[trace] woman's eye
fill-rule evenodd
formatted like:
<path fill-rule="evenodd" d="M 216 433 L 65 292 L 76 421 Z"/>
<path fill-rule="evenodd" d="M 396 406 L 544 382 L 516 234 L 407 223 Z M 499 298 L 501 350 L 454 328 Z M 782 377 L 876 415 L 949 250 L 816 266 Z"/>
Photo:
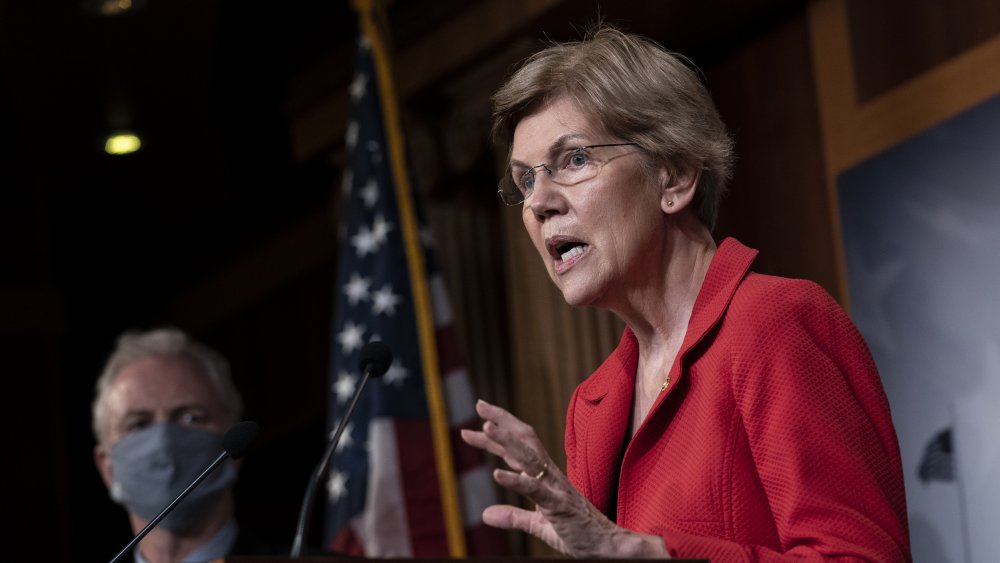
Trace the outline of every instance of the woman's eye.
<path fill-rule="evenodd" d="M 527 171 L 522 177 L 520 184 L 521 191 L 526 194 L 532 190 L 535 180 L 535 176 L 533 171 Z"/>
<path fill-rule="evenodd" d="M 576 167 L 584 166 L 588 161 L 588 155 L 584 152 L 579 150 L 570 154 L 568 161 L 568 165 Z"/>

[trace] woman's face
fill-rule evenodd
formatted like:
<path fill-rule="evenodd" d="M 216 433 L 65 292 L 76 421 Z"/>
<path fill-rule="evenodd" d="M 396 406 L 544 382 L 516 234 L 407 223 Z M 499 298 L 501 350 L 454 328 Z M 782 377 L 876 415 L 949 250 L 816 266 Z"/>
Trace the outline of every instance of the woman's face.
<path fill-rule="evenodd" d="M 551 277 L 569 304 L 576 306 L 590 305 L 611 308 L 629 291 L 643 284 L 644 278 L 654 275 L 650 261 L 662 256 L 664 214 L 661 210 L 662 191 L 655 180 L 642 172 L 642 155 L 634 145 L 595 149 L 593 156 L 606 162 L 598 175 L 577 185 L 565 186 L 554 183 L 541 167 L 536 170 L 534 190 L 523 204 L 522 217 L 525 226 Z M 566 151 L 590 145 L 623 142 L 603 132 L 602 128 L 568 99 L 560 98 L 521 120 L 515 130 L 512 149 L 512 163 L 521 170 L 544 163 L 550 168 Z"/>

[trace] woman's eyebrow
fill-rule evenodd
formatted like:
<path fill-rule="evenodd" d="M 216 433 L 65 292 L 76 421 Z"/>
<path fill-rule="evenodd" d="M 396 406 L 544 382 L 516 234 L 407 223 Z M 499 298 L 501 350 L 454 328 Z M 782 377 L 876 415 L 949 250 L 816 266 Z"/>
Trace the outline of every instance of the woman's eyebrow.
<path fill-rule="evenodd" d="M 570 142 L 587 137 L 583 134 L 579 133 L 567 133 L 558 137 L 549 147 L 547 151 L 548 158 L 550 161 L 552 157 L 562 151 Z M 532 166 L 517 159 L 511 159 L 510 164 L 512 168 L 517 167 L 528 168 Z"/>

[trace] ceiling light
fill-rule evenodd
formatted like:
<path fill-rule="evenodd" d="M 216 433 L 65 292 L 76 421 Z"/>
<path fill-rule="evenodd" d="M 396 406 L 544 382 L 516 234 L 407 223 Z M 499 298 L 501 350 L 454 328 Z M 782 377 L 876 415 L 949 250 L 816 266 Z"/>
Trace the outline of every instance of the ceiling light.
<path fill-rule="evenodd" d="M 83 6 L 85 10 L 93 14 L 101 16 L 116 16 L 136 12 L 145 6 L 147 0 L 83 0 Z"/>
<path fill-rule="evenodd" d="M 107 154 L 112 155 L 122 155 L 132 153 L 138 151 L 141 146 L 141 141 L 139 137 L 133 133 L 126 131 L 120 131 L 112 134 L 106 139 L 104 149 Z"/>

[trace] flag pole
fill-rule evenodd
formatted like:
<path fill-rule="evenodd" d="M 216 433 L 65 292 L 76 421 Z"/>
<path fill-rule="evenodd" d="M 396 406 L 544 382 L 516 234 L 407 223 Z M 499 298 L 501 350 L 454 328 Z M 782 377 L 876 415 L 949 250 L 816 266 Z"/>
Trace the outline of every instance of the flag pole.
<path fill-rule="evenodd" d="M 466 557 L 466 550 L 463 522 L 459 507 L 457 487 L 450 444 L 451 440 L 437 356 L 437 345 L 418 227 L 406 165 L 404 146 L 394 83 L 386 47 L 374 21 L 375 0 L 352 0 L 353 7 L 358 12 L 363 34 L 370 41 L 380 92 L 390 164 L 399 207 L 401 226 L 414 299 L 425 387 L 428 403 L 435 455 L 449 554 L 453 557 Z"/>

